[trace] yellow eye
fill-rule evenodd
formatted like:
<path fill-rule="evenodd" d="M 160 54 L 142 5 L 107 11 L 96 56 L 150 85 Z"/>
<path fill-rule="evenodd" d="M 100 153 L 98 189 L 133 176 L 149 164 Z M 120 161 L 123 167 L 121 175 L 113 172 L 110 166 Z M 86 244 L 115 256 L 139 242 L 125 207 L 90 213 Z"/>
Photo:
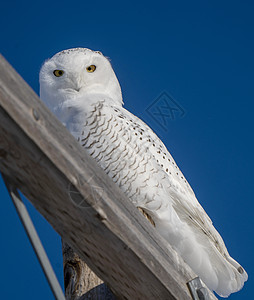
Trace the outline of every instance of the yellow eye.
<path fill-rule="evenodd" d="M 91 73 L 95 71 L 96 70 L 96 66 L 94 65 L 90 65 L 90 66 L 86 68 L 87 72 Z"/>
<path fill-rule="evenodd" d="M 64 73 L 64 71 L 62 70 L 54 70 L 53 73 L 56 77 L 61 77 Z"/>

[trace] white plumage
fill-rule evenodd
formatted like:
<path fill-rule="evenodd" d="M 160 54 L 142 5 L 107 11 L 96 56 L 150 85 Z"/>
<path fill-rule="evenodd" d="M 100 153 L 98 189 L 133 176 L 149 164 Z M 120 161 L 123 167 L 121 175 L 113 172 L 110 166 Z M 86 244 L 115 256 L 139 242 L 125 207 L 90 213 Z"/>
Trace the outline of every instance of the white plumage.
<path fill-rule="evenodd" d="M 62 122 L 77 139 L 80 143 L 130 199 L 136 206 L 142 208 L 153 220 L 158 231 L 173 247 L 202 279 L 210 289 L 225 297 L 241 289 L 248 276 L 244 269 L 230 256 L 221 237 L 212 224 L 210 219 L 197 200 L 193 191 L 172 157 L 164 145 L 152 130 L 138 118 L 123 108 L 121 89 L 110 63 L 100 52 L 82 48 L 76 48 L 60 52 L 44 63 L 40 73 L 40 92 L 41 98 L 51 110 Z"/>

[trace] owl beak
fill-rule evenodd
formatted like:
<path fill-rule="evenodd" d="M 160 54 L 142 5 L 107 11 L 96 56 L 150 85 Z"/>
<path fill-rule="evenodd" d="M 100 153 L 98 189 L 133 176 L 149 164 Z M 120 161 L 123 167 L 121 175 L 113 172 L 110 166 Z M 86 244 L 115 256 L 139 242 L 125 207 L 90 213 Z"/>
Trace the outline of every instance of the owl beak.
<path fill-rule="evenodd" d="M 77 92 L 79 92 L 82 87 L 81 81 L 82 83 L 82 78 L 79 77 L 79 75 L 77 79 L 75 75 L 75 78 L 74 76 L 70 78 L 72 84 L 70 85 L 72 85 L 72 89 Z"/>
<path fill-rule="evenodd" d="M 80 90 L 80 86 L 77 82 L 73 82 L 73 90 L 77 91 L 78 93 Z"/>

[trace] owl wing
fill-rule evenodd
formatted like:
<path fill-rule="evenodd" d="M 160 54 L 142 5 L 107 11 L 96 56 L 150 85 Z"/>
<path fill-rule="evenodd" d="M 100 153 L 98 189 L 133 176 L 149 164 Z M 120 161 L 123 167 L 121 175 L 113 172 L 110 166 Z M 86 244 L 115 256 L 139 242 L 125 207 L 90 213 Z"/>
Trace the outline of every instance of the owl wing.
<path fill-rule="evenodd" d="M 211 220 L 203 208 L 198 201 L 191 187 L 164 144 L 148 125 L 147 125 L 140 119 L 123 108 L 116 107 L 112 107 L 112 109 L 120 120 L 126 124 L 127 119 L 129 122 L 128 130 L 138 139 L 142 138 L 140 145 L 143 151 L 147 151 L 151 154 L 153 161 L 155 167 L 164 171 L 169 184 L 167 189 L 169 192 L 170 201 L 173 201 L 173 207 L 181 220 L 191 226 L 195 227 L 201 234 L 206 235 L 223 256 L 228 255 L 228 252 L 224 243 L 220 235 L 214 227 Z"/>

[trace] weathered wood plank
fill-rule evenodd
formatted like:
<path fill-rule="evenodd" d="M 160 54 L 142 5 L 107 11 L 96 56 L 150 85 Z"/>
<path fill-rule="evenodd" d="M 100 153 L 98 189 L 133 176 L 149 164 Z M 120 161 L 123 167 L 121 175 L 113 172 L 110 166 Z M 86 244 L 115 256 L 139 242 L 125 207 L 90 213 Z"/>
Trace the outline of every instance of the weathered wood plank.
<path fill-rule="evenodd" d="M 23 80 L 1 56 L 0 58 L 0 170 L 13 180 L 16 185 L 53 227 L 75 250 L 94 272 L 108 284 L 116 296 L 120 299 L 192 299 L 185 283 L 197 276 L 173 249 L 159 236 L 153 227 L 121 192 L 119 188 L 110 180 L 61 124 L 40 101 L 36 95 Z M 210 293 L 211 300 L 217 298 Z"/>

